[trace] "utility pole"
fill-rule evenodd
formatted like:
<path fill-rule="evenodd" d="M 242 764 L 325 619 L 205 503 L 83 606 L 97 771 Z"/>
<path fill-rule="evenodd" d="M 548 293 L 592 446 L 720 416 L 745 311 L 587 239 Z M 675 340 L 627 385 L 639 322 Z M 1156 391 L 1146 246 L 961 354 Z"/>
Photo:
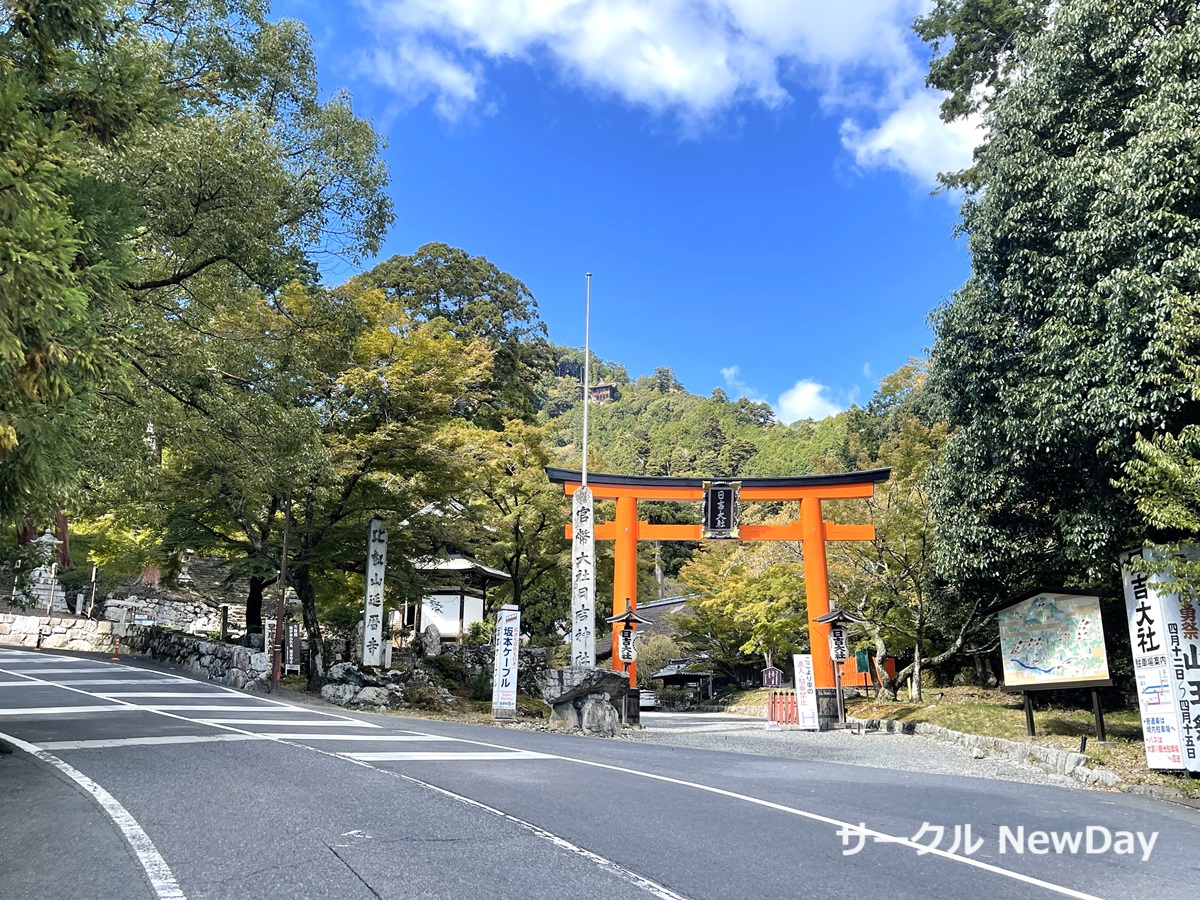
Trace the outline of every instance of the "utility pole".
<path fill-rule="evenodd" d="M 290 491 L 285 492 L 283 504 L 284 520 L 277 606 L 275 621 L 275 633 L 273 637 L 273 648 L 271 681 L 272 691 L 278 688 L 281 676 L 286 587 L 287 583 L 287 566 L 290 529 L 291 501 Z"/>

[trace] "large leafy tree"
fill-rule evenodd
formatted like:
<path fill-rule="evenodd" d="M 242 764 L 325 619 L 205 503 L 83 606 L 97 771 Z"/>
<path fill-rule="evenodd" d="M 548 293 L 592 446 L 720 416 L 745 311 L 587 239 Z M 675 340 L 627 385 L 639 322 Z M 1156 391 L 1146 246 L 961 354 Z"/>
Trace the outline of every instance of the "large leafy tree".
<path fill-rule="evenodd" d="M 437 242 L 423 245 L 412 256 L 394 256 L 355 279 L 356 286 L 379 288 L 403 306 L 414 321 L 442 321 L 459 339 L 485 341 L 494 355 L 489 383 L 477 406 L 464 412 L 481 425 L 500 429 L 506 419 L 519 418 L 531 421 L 539 401 L 537 387 L 552 364 L 551 349 L 533 297 L 524 284 L 485 259 Z"/>
<path fill-rule="evenodd" d="M 68 6 L 49 0 L 23 0 L 6 6 L 0 38 L 0 64 L 6 68 L 0 134 L 17 187 L 0 200 L 16 239 L 3 245 L 21 256 L 19 292 L 2 295 L 0 354 L 14 375 L 0 393 L 0 516 L 45 515 L 75 482 L 80 437 L 103 400 L 144 407 L 149 422 L 160 394 L 207 416 L 206 348 L 214 339 L 205 326 L 226 305 L 275 295 L 290 280 L 311 278 L 315 253 L 372 253 L 392 215 L 378 139 L 368 123 L 355 117 L 345 94 L 320 100 L 309 36 L 293 21 L 268 22 L 261 0 L 90 2 Z"/>
<path fill-rule="evenodd" d="M 134 271 L 135 257 L 129 242 L 138 218 L 135 198 L 113 173 L 96 164 L 95 157 L 159 118 L 163 97 L 156 84 L 146 85 L 139 63 L 111 52 L 115 37 L 107 3 L 89 0 L 72 5 L 15 1 L 0 10 L 0 495 L 0 522 L 18 522 L 36 513 L 46 514 L 73 478 L 80 419 L 94 390 L 115 375 L 115 359 L 102 337 L 103 320 L 121 309 L 121 285 Z"/>
<path fill-rule="evenodd" d="M 471 508 L 479 525 L 476 541 L 479 556 L 507 572 L 511 580 L 503 590 L 505 597 L 524 608 L 531 589 L 542 585 L 541 598 L 556 596 L 561 604 L 542 625 L 548 630 L 555 618 L 564 619 L 569 615 L 568 596 L 563 577 L 569 569 L 564 525 L 570 518 L 570 503 L 558 485 L 550 483 L 544 470 L 549 461 L 543 428 L 515 419 L 507 421 L 501 432 L 463 424 L 449 436 L 470 474 L 461 494 L 471 499 Z"/>
<path fill-rule="evenodd" d="M 984 191 L 966 200 L 962 213 L 972 259 L 972 278 L 934 315 L 937 336 L 930 375 L 953 430 L 936 476 L 934 500 L 944 547 L 942 571 L 961 587 L 992 595 L 1040 582 L 1085 584 L 1111 581 L 1118 549 L 1140 537 L 1133 498 L 1113 485 L 1134 453 L 1135 436 L 1174 432 L 1198 414 L 1192 364 L 1199 350 L 1194 327 L 1200 258 L 1200 199 L 1194 174 L 1200 162 L 1200 10 L 1191 2 L 1067 0 L 1051 12 L 1051 26 L 1029 39 L 1021 53 L 1021 76 L 991 103 L 991 140 L 978 157 Z"/>

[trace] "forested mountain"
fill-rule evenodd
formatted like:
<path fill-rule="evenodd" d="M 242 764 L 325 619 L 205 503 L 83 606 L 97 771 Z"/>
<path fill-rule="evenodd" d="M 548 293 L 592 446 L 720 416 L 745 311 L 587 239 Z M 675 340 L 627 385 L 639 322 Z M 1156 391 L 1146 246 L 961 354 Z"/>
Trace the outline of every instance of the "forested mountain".
<path fill-rule="evenodd" d="M 730 399 L 720 387 L 706 397 L 690 393 L 667 366 L 632 380 L 620 364 L 599 360 L 593 363 L 593 383 L 609 382 L 616 386 L 617 400 L 591 404 L 589 450 L 595 470 L 638 475 L 732 477 L 798 475 L 839 470 L 851 465 L 846 414 L 820 421 L 802 420 L 787 426 L 777 421 L 770 405 L 742 398 Z M 581 353 L 556 347 L 556 375 L 545 384 L 545 401 L 538 418 L 545 425 L 555 453 L 564 465 L 578 466 L 582 428 Z"/>

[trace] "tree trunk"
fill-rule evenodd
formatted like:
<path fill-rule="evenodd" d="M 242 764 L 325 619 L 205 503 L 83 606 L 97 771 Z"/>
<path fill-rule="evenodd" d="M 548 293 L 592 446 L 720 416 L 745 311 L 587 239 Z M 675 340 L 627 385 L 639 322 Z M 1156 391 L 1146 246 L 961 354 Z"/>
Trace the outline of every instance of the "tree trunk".
<path fill-rule="evenodd" d="M 869 628 L 875 645 L 876 671 L 879 683 L 886 699 L 893 701 L 897 700 L 898 686 L 897 679 L 892 677 L 887 671 L 885 664 L 887 657 L 887 647 L 880 630 L 876 628 Z"/>
<path fill-rule="evenodd" d="M 317 691 L 322 686 L 324 678 L 323 647 L 315 600 L 315 592 L 310 575 L 306 568 L 296 567 L 289 576 L 289 580 L 294 586 L 301 604 L 302 618 L 309 649 L 307 668 L 308 690 Z"/>
<path fill-rule="evenodd" d="M 981 653 L 974 656 L 974 661 L 976 676 L 976 681 L 979 686 L 986 688 L 993 688 L 997 686 L 998 682 L 992 665 L 992 661 L 990 655 Z"/>
<path fill-rule="evenodd" d="M 921 681 L 922 671 L 922 655 L 923 649 L 921 636 L 918 634 L 914 644 L 914 657 L 912 667 L 912 673 L 910 681 L 910 700 L 914 702 L 918 702 L 922 700 L 922 685 Z"/>
<path fill-rule="evenodd" d="M 247 634 L 263 633 L 262 611 L 264 592 L 266 581 L 258 576 L 250 576 L 249 585 L 246 603 L 246 610 Z"/>

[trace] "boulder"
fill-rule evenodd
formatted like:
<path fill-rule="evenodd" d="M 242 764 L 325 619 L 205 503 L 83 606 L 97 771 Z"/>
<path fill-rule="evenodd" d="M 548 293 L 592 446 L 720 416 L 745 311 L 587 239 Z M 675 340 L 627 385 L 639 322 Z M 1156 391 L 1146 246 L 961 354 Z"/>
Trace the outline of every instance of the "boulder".
<path fill-rule="evenodd" d="M 607 737 L 613 737 L 620 733 L 621 727 L 620 718 L 612 703 L 603 695 L 593 695 L 584 700 L 580 715 L 580 728 L 587 733 Z"/>
<path fill-rule="evenodd" d="M 351 702 L 354 706 L 389 706 L 393 701 L 394 695 L 386 688 L 374 686 L 368 686 L 359 690 Z"/>
<path fill-rule="evenodd" d="M 358 692 L 358 688 L 349 684 L 333 683 L 329 683 L 322 686 L 321 691 L 322 698 L 328 702 L 340 706 L 344 706 L 348 705 Z"/>
<path fill-rule="evenodd" d="M 365 686 L 365 679 L 362 672 L 352 663 L 348 662 L 334 664 L 328 671 L 326 679 L 330 682 L 351 685 L 357 688 Z"/>
<path fill-rule="evenodd" d="M 542 697 L 549 705 L 554 706 L 593 694 L 606 694 L 610 699 L 623 697 L 629 686 L 628 673 L 582 666 L 570 666 L 560 669 L 548 669 L 539 674 L 537 681 Z"/>
<path fill-rule="evenodd" d="M 440 632 L 435 624 L 431 624 L 422 631 L 421 639 L 422 651 L 424 656 L 429 657 L 438 656 L 442 652 Z"/>

